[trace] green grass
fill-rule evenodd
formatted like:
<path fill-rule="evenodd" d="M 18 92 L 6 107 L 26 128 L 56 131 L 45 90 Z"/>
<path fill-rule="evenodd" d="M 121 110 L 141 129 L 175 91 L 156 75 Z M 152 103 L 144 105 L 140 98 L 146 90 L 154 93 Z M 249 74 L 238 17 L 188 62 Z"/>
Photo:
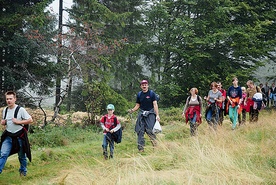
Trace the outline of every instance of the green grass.
<path fill-rule="evenodd" d="M 141 184 L 164 185 L 204 184 L 275 184 L 276 180 L 276 126 L 275 121 L 276 113 L 263 111 L 261 113 L 259 123 L 248 124 L 233 131 L 227 117 L 222 127 L 220 127 L 216 133 L 209 129 L 206 122 L 202 123 L 199 128 L 197 137 L 190 137 L 189 132 L 189 125 L 186 125 L 181 117 L 181 109 L 179 115 L 173 115 L 178 112 L 175 108 L 173 111 L 162 111 L 161 118 L 161 122 L 163 126 L 163 132 L 158 135 L 158 147 L 153 149 L 147 136 L 146 143 L 145 152 L 141 154 L 137 152 L 136 139 L 136 135 L 133 130 L 134 128 L 133 122 L 124 122 L 125 128 L 123 134 L 123 141 L 115 146 L 114 160 L 104 160 L 101 147 L 102 139 L 101 129 L 94 127 L 88 127 L 84 129 L 76 128 L 71 126 L 47 129 L 42 131 L 36 129 L 34 134 L 30 134 L 30 139 L 32 146 L 33 161 L 28 165 L 28 176 L 21 178 L 18 173 L 19 163 L 16 155 L 11 156 L 8 160 L 0 179 L 0 184 L 37 184 L 41 185 L 52 184 L 114 184 L 131 185 Z M 166 116 L 166 121 L 162 123 L 162 116 Z M 175 118 L 179 116 L 179 121 Z"/>

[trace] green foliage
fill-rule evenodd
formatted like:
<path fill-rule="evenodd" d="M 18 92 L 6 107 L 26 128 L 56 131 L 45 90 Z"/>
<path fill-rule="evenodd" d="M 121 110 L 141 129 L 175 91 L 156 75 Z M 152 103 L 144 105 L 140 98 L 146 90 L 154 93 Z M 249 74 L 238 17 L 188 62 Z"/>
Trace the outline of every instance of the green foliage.
<path fill-rule="evenodd" d="M 52 16 L 50 16 L 48 12 L 44 12 L 45 7 L 51 2 L 47 1 L 36 0 L 36 1 L 27 2 L 19 1 L 13 1 L 13 3 L 3 2 L 0 22 L 1 24 L 1 32 L 6 34 L 2 34 L 0 39 L 1 55 L 1 62 L 0 66 L 2 78 L 1 85 L 2 91 L 13 90 L 17 90 L 28 85 L 33 89 L 35 89 L 38 94 L 49 94 L 49 88 L 53 86 L 52 80 L 53 80 L 54 67 L 53 63 L 49 61 L 51 51 L 46 49 L 52 42 L 50 36 L 53 31 L 53 24 L 54 20 Z M 42 34 L 47 32 L 48 33 L 42 36 Z"/>
<path fill-rule="evenodd" d="M 95 136 L 95 133 L 99 133 L 102 129 L 96 126 L 90 126 L 85 128 L 85 129 L 74 126 L 71 126 L 71 124 L 66 125 L 68 126 L 58 127 L 51 127 L 51 125 L 48 126 L 43 129 L 36 128 L 35 127 L 34 132 L 35 133 L 29 134 L 29 139 L 33 146 L 38 147 L 55 147 L 66 146 L 72 143 L 75 143 L 88 141 L 99 136 Z"/>

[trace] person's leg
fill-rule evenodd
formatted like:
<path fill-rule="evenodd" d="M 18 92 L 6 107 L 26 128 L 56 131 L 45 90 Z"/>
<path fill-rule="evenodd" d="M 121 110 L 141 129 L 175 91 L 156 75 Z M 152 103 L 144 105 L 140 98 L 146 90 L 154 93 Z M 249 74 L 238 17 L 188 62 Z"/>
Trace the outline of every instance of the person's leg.
<path fill-rule="evenodd" d="M 242 124 L 242 114 L 238 114 L 238 121 L 240 127 Z"/>
<path fill-rule="evenodd" d="M 234 116 L 234 108 L 231 106 L 230 105 L 228 111 L 229 109 L 229 118 L 232 124 L 233 124 Z"/>
<path fill-rule="evenodd" d="M 253 110 L 254 112 L 253 106 L 250 106 L 249 117 L 249 121 L 252 122 L 253 120 L 253 113 L 254 115 Z"/>
<path fill-rule="evenodd" d="M 107 147 L 108 145 L 107 139 L 107 135 L 105 134 L 104 133 L 103 141 L 102 145 L 104 158 L 107 159 L 108 157 Z"/>
<path fill-rule="evenodd" d="M 242 124 L 245 124 L 246 120 L 246 110 L 244 108 L 242 111 Z"/>
<path fill-rule="evenodd" d="M 206 120 L 209 126 L 211 127 L 212 125 L 212 110 L 210 109 L 208 109 L 206 116 Z"/>
<path fill-rule="evenodd" d="M 109 158 L 113 158 L 114 148 L 114 140 L 112 139 L 109 143 L 110 150 L 110 154 Z"/>
<path fill-rule="evenodd" d="M 255 122 L 259 121 L 258 120 L 258 116 L 259 112 L 257 109 L 254 109 L 253 112 L 253 117 L 252 121 Z"/>
<path fill-rule="evenodd" d="M 195 112 L 194 115 L 192 119 L 190 119 L 190 132 L 191 136 L 195 136 L 196 134 L 197 125 L 196 124 L 196 119 L 197 117 Z"/>
<path fill-rule="evenodd" d="M 4 167 L 6 163 L 8 157 L 10 153 L 12 146 L 12 139 L 9 137 L 5 137 L 7 138 L 3 141 L 1 149 L 0 164 L 0 174 L 1 174 Z"/>
<path fill-rule="evenodd" d="M 233 109 L 233 116 L 232 129 L 235 129 L 237 124 L 238 116 L 238 110 L 237 112 L 238 106 L 235 106 Z"/>
<path fill-rule="evenodd" d="M 142 121 L 140 126 L 141 126 L 140 130 L 137 134 L 138 138 L 137 137 L 138 149 L 140 152 L 144 151 L 145 141 L 144 137 L 145 131 L 145 125 L 143 121 Z"/>
<path fill-rule="evenodd" d="M 18 153 L 18 157 L 20 164 L 20 166 L 19 171 L 20 175 L 26 176 L 27 172 L 27 161 L 26 154 L 23 149 L 23 143 L 24 141 L 20 138 L 18 138 L 18 142 L 19 142 L 20 149 Z"/>
<path fill-rule="evenodd" d="M 219 107 L 216 106 L 215 108 L 215 112 L 214 110 L 212 117 L 213 117 L 213 124 L 214 130 L 217 130 L 217 127 L 219 119 Z"/>

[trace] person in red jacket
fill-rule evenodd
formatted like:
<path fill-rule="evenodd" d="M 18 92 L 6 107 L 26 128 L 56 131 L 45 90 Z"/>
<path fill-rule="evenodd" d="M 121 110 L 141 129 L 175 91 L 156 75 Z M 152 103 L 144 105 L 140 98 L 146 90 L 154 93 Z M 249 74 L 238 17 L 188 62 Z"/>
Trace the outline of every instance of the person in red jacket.
<path fill-rule="evenodd" d="M 105 159 L 108 159 L 108 153 L 107 148 L 109 144 L 110 151 L 110 155 L 109 158 L 113 158 L 114 148 L 114 140 L 109 133 L 111 133 L 111 134 L 117 131 L 121 128 L 121 125 L 117 118 L 114 114 L 115 108 L 113 104 L 108 104 L 106 110 L 107 108 L 108 113 L 102 117 L 100 121 L 102 129 L 103 129 L 103 134 L 104 134 L 102 146 L 103 150 L 103 154 Z"/>
<path fill-rule="evenodd" d="M 197 128 L 200 123 L 201 125 L 202 109 L 202 99 L 198 94 L 198 89 L 194 87 L 195 88 L 191 88 L 190 91 L 191 96 L 188 97 L 186 101 L 186 103 L 183 110 L 182 116 L 186 118 L 186 123 L 190 122 L 190 130 L 191 136 L 195 136 L 196 134 Z"/>
<path fill-rule="evenodd" d="M 222 125 L 223 122 L 226 109 L 226 104 L 225 102 L 227 93 L 225 89 L 222 88 L 222 86 L 221 82 L 217 82 L 217 86 L 218 90 L 222 93 L 222 101 L 219 106 L 220 106 L 219 113 L 219 117 L 218 124 L 221 125 Z"/>

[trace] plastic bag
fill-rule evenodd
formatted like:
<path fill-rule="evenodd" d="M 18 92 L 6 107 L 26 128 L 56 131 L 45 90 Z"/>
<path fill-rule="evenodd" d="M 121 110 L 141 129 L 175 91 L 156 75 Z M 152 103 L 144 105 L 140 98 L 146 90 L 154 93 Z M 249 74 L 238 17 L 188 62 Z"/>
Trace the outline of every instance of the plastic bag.
<path fill-rule="evenodd" d="M 152 132 L 155 134 L 162 132 L 162 129 L 159 121 L 157 119 L 156 121 L 153 128 Z"/>

